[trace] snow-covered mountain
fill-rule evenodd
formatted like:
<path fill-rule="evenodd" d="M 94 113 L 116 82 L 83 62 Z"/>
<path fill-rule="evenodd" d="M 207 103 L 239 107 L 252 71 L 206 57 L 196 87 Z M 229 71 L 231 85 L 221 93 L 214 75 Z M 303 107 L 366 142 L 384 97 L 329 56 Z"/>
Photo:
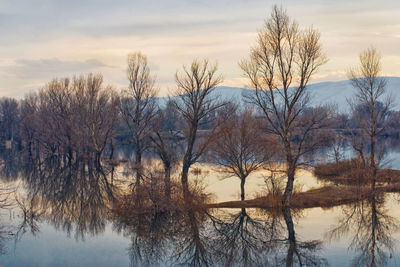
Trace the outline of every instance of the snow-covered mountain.
<path fill-rule="evenodd" d="M 349 79 L 344 81 L 332 82 L 325 82 L 313 84 L 309 86 L 309 91 L 313 105 L 326 104 L 336 104 L 339 111 L 347 111 L 349 107 L 347 100 L 348 99 L 352 98 L 356 91 L 351 85 Z M 387 80 L 386 94 L 391 94 L 394 100 L 393 107 L 394 109 L 399 110 L 400 108 L 400 77 L 388 77 Z"/>
<path fill-rule="evenodd" d="M 329 82 L 325 82 L 310 84 L 307 89 L 310 95 L 311 100 L 311 104 L 315 106 L 320 105 L 331 104 L 336 105 L 340 112 L 344 112 L 349 111 L 349 107 L 347 99 L 350 99 L 355 94 L 355 90 L 351 85 L 349 80 L 343 80 L 345 81 Z M 252 90 L 244 88 L 220 86 L 214 90 L 213 95 L 223 101 L 229 100 L 239 104 L 244 103 L 244 95 L 251 93 Z M 393 109 L 400 110 L 400 77 L 387 77 L 387 94 L 391 94 L 394 100 Z M 160 103 L 165 103 L 169 98 L 160 98 Z"/>

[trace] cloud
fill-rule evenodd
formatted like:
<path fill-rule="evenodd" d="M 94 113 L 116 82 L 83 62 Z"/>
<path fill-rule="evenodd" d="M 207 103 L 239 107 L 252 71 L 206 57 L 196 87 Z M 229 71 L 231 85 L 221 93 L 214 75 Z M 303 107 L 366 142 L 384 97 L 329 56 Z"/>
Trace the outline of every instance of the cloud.
<path fill-rule="evenodd" d="M 20 97 L 25 93 L 31 90 L 37 89 L 42 86 L 47 82 L 56 77 L 70 77 L 76 74 L 85 74 L 91 72 L 97 73 L 106 68 L 116 68 L 106 64 L 96 59 L 89 59 L 82 61 L 61 60 L 57 58 L 51 58 L 49 59 L 40 59 L 36 60 L 30 59 L 20 59 L 14 60 L 13 64 L 8 64 L 0 66 L 0 75 L 2 79 L 0 83 L 0 95 Z"/>
<path fill-rule="evenodd" d="M 4 66 L 0 68 L 2 72 L 9 76 L 14 76 L 20 78 L 27 78 L 25 79 L 48 77 L 48 75 L 70 75 L 75 73 L 90 72 L 94 72 L 100 68 L 110 68 L 114 67 L 103 63 L 96 59 L 88 59 L 84 61 L 75 61 L 61 60 L 57 58 L 53 58 L 49 59 L 41 59 L 37 60 L 25 59 L 16 59 L 14 65 Z"/>
<path fill-rule="evenodd" d="M 242 86 L 241 72 L 237 65 L 239 60 L 248 56 L 249 47 L 255 42 L 257 31 L 263 26 L 263 22 L 270 14 L 272 2 L 261 0 L 248 1 L 242 0 L 167 0 L 163 1 L 155 0 L 138 1 L 126 0 L 72 0 L 68 1 L 58 0 L 0 0 L 0 94 L 10 90 L 25 91 L 29 88 L 36 88 L 55 77 L 61 77 L 90 72 L 102 72 L 107 83 L 123 87 L 126 82 L 125 71 L 127 54 L 132 51 L 140 50 L 148 56 L 153 74 L 157 75 L 157 80 L 162 92 L 174 86 L 174 72 L 184 64 L 189 64 L 193 58 L 207 58 L 218 61 L 220 69 L 226 80 L 224 84 Z M 344 78 L 343 70 L 357 62 L 359 52 L 372 43 L 382 52 L 386 73 L 397 73 L 398 65 L 398 49 L 400 25 L 398 21 L 398 13 L 400 6 L 397 0 L 387 0 L 384 5 L 376 1 L 355 1 L 289 0 L 282 4 L 287 10 L 290 17 L 294 18 L 303 26 L 313 25 L 320 31 L 324 49 L 331 61 L 314 78 L 318 80 L 335 80 Z"/>
<path fill-rule="evenodd" d="M 257 19 L 253 14 L 242 12 L 242 8 L 234 8 L 243 5 L 242 1 L 235 1 L 228 3 L 228 1 L 192 1 L 188 2 L 179 0 L 159 1 L 152 0 L 146 1 L 80 1 L 41 1 L 41 4 L 32 4 L 32 1 L 22 0 L 15 5 L 14 1 L 5 0 L 1 5 L 0 22 L 0 41 L 4 44 L 14 44 L 24 42 L 40 42 L 53 39 L 62 38 L 67 35 L 72 36 L 81 36 L 106 37 L 132 35 L 149 35 L 158 34 L 167 35 L 173 32 L 191 32 L 206 29 L 218 28 L 221 30 L 239 25 L 244 22 L 253 21 Z"/>

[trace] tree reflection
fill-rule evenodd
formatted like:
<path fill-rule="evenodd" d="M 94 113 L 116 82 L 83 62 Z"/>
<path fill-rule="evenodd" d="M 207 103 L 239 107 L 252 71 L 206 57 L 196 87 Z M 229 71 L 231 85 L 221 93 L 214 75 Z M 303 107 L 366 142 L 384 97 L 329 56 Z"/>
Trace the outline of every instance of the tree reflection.
<path fill-rule="evenodd" d="M 213 251 L 210 233 L 207 230 L 205 213 L 201 211 L 195 211 L 189 207 L 184 213 L 182 220 L 179 226 L 181 230 L 178 234 L 178 240 L 175 253 L 175 261 L 181 265 L 188 266 L 210 266 L 213 261 Z"/>
<path fill-rule="evenodd" d="M 225 216 L 219 219 L 215 217 L 211 217 L 215 228 L 215 234 L 217 235 L 215 247 L 216 247 L 216 254 L 220 255 L 220 261 L 223 266 L 264 266 L 269 265 L 268 255 L 274 248 L 273 244 L 282 234 L 284 229 L 279 216 L 265 212 L 262 218 L 252 218 L 243 207 L 238 213 L 231 214 L 230 218 Z"/>
<path fill-rule="evenodd" d="M 207 210 L 186 201 L 176 206 L 172 209 L 160 211 L 156 207 L 147 208 L 145 213 L 141 210 L 125 212 L 118 211 L 114 219 L 115 228 L 131 238 L 130 254 L 132 266 L 181 265 L 186 266 L 326 266 L 328 262 L 319 255 L 322 243 L 318 241 L 300 241 L 296 239 L 293 221 L 290 210 L 283 211 L 260 211 L 254 217 L 244 208 L 233 214 L 214 210 Z"/>
<path fill-rule="evenodd" d="M 142 183 L 143 194 L 151 196 L 156 193 L 158 197 L 150 197 L 145 201 L 136 202 L 135 191 L 127 189 L 123 191 L 110 184 L 107 171 L 102 167 L 85 162 L 62 166 L 56 165 L 50 159 L 39 164 L 26 164 L 22 175 L 27 193 L 25 197 L 17 199 L 24 217 L 18 228 L 16 240 L 20 239 L 23 233 L 30 231 L 33 235 L 40 231 L 41 222 L 51 223 L 56 228 L 64 231 L 78 239 L 85 239 L 85 235 L 97 235 L 104 232 L 107 222 L 111 220 L 115 229 L 131 239 L 129 253 L 132 266 L 158 266 L 162 265 L 209 266 L 325 266 L 326 262 L 319 254 L 321 247 L 321 241 L 300 241 L 296 237 L 292 215 L 292 210 L 247 210 L 243 208 L 230 213 L 206 209 L 207 196 L 200 188 L 191 189 L 191 197 L 183 197 L 177 185 L 166 202 L 164 187 L 160 186 L 156 177 L 149 178 L 149 185 Z"/>
<path fill-rule="evenodd" d="M 67 232 L 70 236 L 74 231 L 74 237 L 84 239 L 86 234 L 95 235 L 104 231 L 107 220 L 107 214 L 109 203 L 113 198 L 113 192 L 103 168 L 82 162 L 62 167 L 49 163 L 26 166 L 24 177 L 28 193 L 26 198 L 19 201 L 20 206 L 23 212 L 23 221 L 20 227 L 25 233 L 25 228 L 30 227 L 32 233 L 38 231 L 37 221 L 44 220 L 54 225 L 56 229 L 60 229 Z"/>
<path fill-rule="evenodd" d="M 132 266 L 158 266 L 161 264 L 165 265 L 203 266 L 209 266 L 212 260 L 212 256 L 207 233 L 204 228 L 204 224 L 206 220 L 206 213 L 193 203 L 175 202 L 168 210 L 160 209 L 157 205 L 149 206 L 144 209 L 136 206 L 133 211 L 130 205 L 128 213 L 124 210 L 119 210 L 115 213 L 114 224 L 115 228 L 131 238 L 131 245 L 129 249 Z"/>
<path fill-rule="evenodd" d="M 288 237 L 286 241 L 287 245 L 287 255 L 285 260 L 286 266 L 327 266 L 327 260 L 321 257 L 318 254 L 322 247 L 322 242 L 318 240 L 306 241 L 300 241 L 296 239 L 296 236 L 290 208 L 284 208 L 283 213 L 284 219 L 287 227 Z M 281 260 L 281 264 L 284 265 L 283 263 Z"/>
<path fill-rule="evenodd" d="M 139 215 L 132 213 L 131 216 L 119 216 L 114 219 L 114 227 L 117 231 L 122 232 L 131 239 L 131 245 L 129 249 L 129 253 L 132 266 L 156 266 L 165 259 L 166 253 L 165 249 L 168 245 L 171 235 L 174 231 L 172 222 L 173 214 L 169 214 L 162 212 L 160 213 L 155 211 Z"/>
<path fill-rule="evenodd" d="M 8 186 L 3 183 L 0 183 L 0 211 L 7 210 L 11 209 L 13 206 L 13 199 L 12 197 L 14 196 L 15 188 Z M 8 239 L 10 239 L 10 234 L 11 226 L 1 220 L 0 221 L 0 254 L 2 254 L 6 253 L 6 248 L 5 244 Z"/>
<path fill-rule="evenodd" d="M 220 250 L 216 251 L 221 255 L 224 255 L 221 262 L 223 266 L 324 266 L 328 265 L 326 260 L 318 255 L 322 247 L 322 243 L 316 240 L 303 242 L 296 239 L 293 220 L 290 209 L 278 210 L 272 211 L 262 210 L 262 217 L 252 218 L 244 208 L 238 214 L 232 215 L 232 219 L 228 222 L 216 223 L 216 231 L 223 237 L 218 239 Z"/>
<path fill-rule="evenodd" d="M 392 257 L 394 241 L 391 235 L 399 229 L 398 221 L 395 218 L 388 215 L 388 211 L 385 207 L 385 196 L 381 194 L 377 194 L 372 192 L 369 198 L 363 201 L 350 205 L 342 207 L 343 216 L 339 220 L 339 225 L 330 230 L 327 235 L 329 239 L 339 239 L 345 236 L 352 235 L 349 248 L 354 249 L 359 254 L 353 257 L 352 266 L 383 266 L 388 264 L 388 260 Z"/>
<path fill-rule="evenodd" d="M 8 150 L 4 150 L 0 149 L 0 179 L 3 181 L 13 181 L 17 179 L 19 175 L 21 170 L 21 166 L 24 156 L 23 154 L 15 149 Z"/>

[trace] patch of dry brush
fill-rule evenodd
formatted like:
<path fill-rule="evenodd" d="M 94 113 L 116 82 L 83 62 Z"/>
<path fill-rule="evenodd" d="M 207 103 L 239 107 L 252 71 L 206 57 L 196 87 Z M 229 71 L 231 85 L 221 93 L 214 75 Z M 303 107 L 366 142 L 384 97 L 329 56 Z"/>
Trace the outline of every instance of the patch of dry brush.
<path fill-rule="evenodd" d="M 182 186 L 176 181 L 171 182 L 171 192 L 169 196 L 166 194 L 162 178 L 153 177 L 152 181 L 142 183 L 137 190 L 133 190 L 120 195 L 113 204 L 112 212 L 117 216 L 128 217 L 137 216 L 154 213 L 165 212 L 181 212 L 188 209 L 195 210 L 202 210 L 208 201 L 209 203 L 210 195 L 205 193 L 201 185 L 195 184 L 190 184 L 190 200 L 184 198 Z"/>
<path fill-rule="evenodd" d="M 298 209 L 312 208 L 317 207 L 328 208 L 345 204 L 353 203 L 370 197 L 372 193 L 369 186 L 359 186 L 342 185 L 338 186 L 327 186 L 320 188 L 308 190 L 309 191 L 295 193 L 292 197 L 291 208 Z M 276 209 L 282 209 L 282 195 L 276 195 L 268 194 L 268 195 L 251 200 L 239 201 L 233 201 L 211 204 L 206 206 L 210 208 L 253 208 Z M 400 183 L 397 183 L 389 185 L 381 186 L 376 187 L 375 192 L 379 194 L 387 192 L 400 192 Z"/>
<path fill-rule="evenodd" d="M 334 182 L 335 184 L 350 185 L 365 185 L 370 184 L 371 180 L 368 167 L 364 166 L 358 159 L 352 159 L 340 161 L 336 163 L 323 163 L 316 165 L 314 171 L 314 175 L 319 179 L 326 181 Z M 376 182 L 381 183 L 400 183 L 400 170 L 386 169 L 380 169 L 377 171 Z"/>

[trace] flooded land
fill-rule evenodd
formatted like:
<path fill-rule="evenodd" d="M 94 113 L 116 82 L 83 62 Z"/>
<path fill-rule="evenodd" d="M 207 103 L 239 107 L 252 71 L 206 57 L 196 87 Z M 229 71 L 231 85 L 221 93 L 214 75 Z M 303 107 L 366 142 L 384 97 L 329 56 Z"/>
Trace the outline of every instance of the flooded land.
<path fill-rule="evenodd" d="M 233 266 L 285 266 L 289 264 L 296 266 L 399 266 L 400 256 L 398 244 L 400 220 L 399 193 L 378 191 L 357 200 L 353 199 L 343 204 L 299 207 L 294 196 L 292 209 L 273 208 L 264 203 L 266 208 L 258 208 L 250 202 L 246 205 L 228 205 L 240 202 L 239 178 L 228 178 L 215 167 L 207 164 L 197 164 L 190 174 L 193 195 L 191 199 L 182 198 L 179 183 L 173 184 L 169 199 L 159 196 L 158 190 L 163 191 L 163 184 L 153 180 L 152 188 L 143 188 L 146 201 L 137 201 L 129 188 L 131 171 L 127 162 L 118 166 L 105 165 L 100 168 L 85 165 L 65 167 L 54 166 L 49 163 L 42 166 L 12 166 L 3 169 L 1 180 L 1 250 L 0 261 L 3 266 Z M 296 175 L 295 195 L 326 188 L 334 191 L 343 186 L 317 177 L 309 170 L 300 170 Z M 255 200 L 269 190 L 266 181 L 267 171 L 259 171 L 249 177 L 246 187 L 246 199 Z"/>

